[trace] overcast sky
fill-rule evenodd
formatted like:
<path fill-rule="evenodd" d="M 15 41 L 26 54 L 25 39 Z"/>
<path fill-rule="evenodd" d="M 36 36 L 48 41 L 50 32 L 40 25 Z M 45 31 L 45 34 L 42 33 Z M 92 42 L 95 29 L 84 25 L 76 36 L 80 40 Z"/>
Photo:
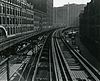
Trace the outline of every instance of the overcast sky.
<path fill-rule="evenodd" d="M 54 0 L 54 7 L 64 6 L 62 5 L 67 4 L 68 4 L 69 1 L 70 5 L 72 3 L 83 4 L 87 4 L 85 3 L 92 1 L 90 0 Z"/>

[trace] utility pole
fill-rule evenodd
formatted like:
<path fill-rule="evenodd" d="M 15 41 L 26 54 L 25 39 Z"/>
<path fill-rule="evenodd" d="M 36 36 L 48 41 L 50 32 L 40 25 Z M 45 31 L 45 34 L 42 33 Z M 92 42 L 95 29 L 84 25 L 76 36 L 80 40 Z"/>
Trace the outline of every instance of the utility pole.
<path fill-rule="evenodd" d="M 7 64 L 7 81 L 10 81 L 10 74 L 9 76 L 10 73 L 9 68 L 10 70 L 9 65 L 9 59 L 8 57 Z"/>

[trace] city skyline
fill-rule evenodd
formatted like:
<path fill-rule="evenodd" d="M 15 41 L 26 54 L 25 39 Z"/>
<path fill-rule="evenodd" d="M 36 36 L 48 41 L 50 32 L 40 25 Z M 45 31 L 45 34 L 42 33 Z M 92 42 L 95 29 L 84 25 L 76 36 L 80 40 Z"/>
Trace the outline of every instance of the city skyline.
<path fill-rule="evenodd" d="M 92 0 L 54 0 L 54 2 L 53 6 L 56 7 L 62 6 L 69 3 L 72 4 L 72 3 L 81 4 L 86 4 Z"/>

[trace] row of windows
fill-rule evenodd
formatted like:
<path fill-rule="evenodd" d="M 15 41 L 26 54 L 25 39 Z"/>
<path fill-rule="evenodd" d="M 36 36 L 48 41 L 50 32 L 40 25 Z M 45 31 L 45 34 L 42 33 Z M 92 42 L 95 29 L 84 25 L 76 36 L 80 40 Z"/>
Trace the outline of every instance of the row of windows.
<path fill-rule="evenodd" d="M 4 17 L 0 16 L 0 24 L 21 24 L 20 20 L 21 22 L 21 19 L 19 18 L 14 18 Z"/>
<path fill-rule="evenodd" d="M 32 26 L 27 27 L 23 26 L 24 27 L 7 27 L 6 29 L 8 33 L 8 35 L 10 35 L 23 32 L 30 31 L 34 29 L 34 27 Z"/>
<path fill-rule="evenodd" d="M 32 10 L 32 7 L 31 9 L 27 8 L 28 6 L 27 4 L 27 6 L 23 3 L 19 3 L 20 1 L 24 1 L 22 0 L 3 0 L 1 1 L 6 1 L 10 3 L 8 4 L 9 3 L 5 3 L 1 2 L 0 5 L 0 24 L 4 25 L 5 29 L 6 28 L 9 35 L 23 32 L 34 30 L 34 25 L 33 27 L 34 23 L 34 14 Z M 41 20 L 41 17 L 37 16 L 36 19 L 36 20 L 40 22 L 36 23 L 35 24 L 38 28 Z M 20 7 L 16 6 L 15 4 L 19 5 L 17 4 L 19 4 Z M 27 25 L 28 26 L 25 25 L 26 23 Z M 13 4 L 10 4 L 11 3 Z M 18 27 L 19 26 L 21 27 Z"/>
<path fill-rule="evenodd" d="M 18 10 L 12 7 L 7 6 L 9 5 L 4 6 L 6 5 L 0 5 L 0 13 L 8 14 L 12 15 L 16 15 L 20 16 L 21 14 L 20 9 Z"/>
<path fill-rule="evenodd" d="M 19 18 L 15 18 L 5 17 L 0 16 L 0 24 L 33 24 L 35 22 L 33 20 L 23 19 Z"/>
<path fill-rule="evenodd" d="M 29 18 L 33 18 L 33 14 L 28 14 L 28 12 L 22 12 L 22 16 L 25 17 Z"/>
<path fill-rule="evenodd" d="M 2 13 L 16 16 L 21 16 L 31 18 L 33 18 L 33 13 L 29 13 L 29 12 L 25 10 L 26 11 L 23 11 L 19 8 L 14 7 L 6 5 L 4 5 L 0 4 L 0 13 Z"/>
<path fill-rule="evenodd" d="M 32 20 L 22 19 L 22 24 L 34 24 L 34 21 Z"/>
<path fill-rule="evenodd" d="M 22 0 L 1 0 L 7 2 L 8 2 L 8 3 L 17 5 L 22 7 L 23 8 L 33 9 L 33 5 L 28 4 L 26 1 Z M 25 2 L 22 2 L 23 1 Z"/>

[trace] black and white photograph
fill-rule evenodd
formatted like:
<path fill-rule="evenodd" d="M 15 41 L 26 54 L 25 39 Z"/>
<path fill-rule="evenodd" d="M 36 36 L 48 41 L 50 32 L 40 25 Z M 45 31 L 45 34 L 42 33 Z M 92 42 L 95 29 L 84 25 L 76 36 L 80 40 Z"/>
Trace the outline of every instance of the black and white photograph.
<path fill-rule="evenodd" d="M 100 27 L 100 0 L 0 0 L 0 81 L 100 81 Z"/>

